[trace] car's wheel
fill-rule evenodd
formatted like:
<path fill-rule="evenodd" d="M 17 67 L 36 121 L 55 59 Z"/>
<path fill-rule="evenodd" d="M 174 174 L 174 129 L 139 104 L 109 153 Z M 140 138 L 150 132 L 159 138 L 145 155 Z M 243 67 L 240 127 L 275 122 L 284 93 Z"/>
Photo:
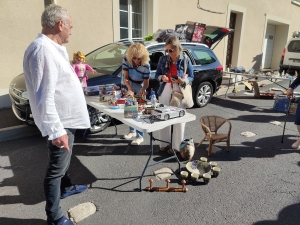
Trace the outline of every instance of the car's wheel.
<path fill-rule="evenodd" d="M 90 106 L 88 106 L 88 110 L 91 124 L 90 131 L 90 133 L 96 133 L 105 130 L 110 124 L 110 122 L 107 122 L 111 120 L 110 116 L 109 116 Z"/>
<path fill-rule="evenodd" d="M 209 82 L 202 82 L 198 87 L 194 96 L 194 102 L 196 107 L 202 107 L 206 106 L 211 99 L 213 95 L 213 88 L 211 83 Z"/>
<path fill-rule="evenodd" d="M 167 114 L 164 115 L 164 120 L 166 121 L 171 117 Z"/>
<path fill-rule="evenodd" d="M 181 117 L 185 115 L 185 110 L 184 112 L 183 110 L 179 112 L 179 117 Z"/>

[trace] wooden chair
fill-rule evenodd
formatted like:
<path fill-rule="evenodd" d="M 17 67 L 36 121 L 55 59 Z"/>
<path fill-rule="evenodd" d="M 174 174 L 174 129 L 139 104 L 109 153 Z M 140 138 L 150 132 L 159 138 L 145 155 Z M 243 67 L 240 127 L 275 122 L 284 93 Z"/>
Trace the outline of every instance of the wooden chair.
<path fill-rule="evenodd" d="M 225 150 L 229 151 L 230 149 L 230 138 L 231 128 L 232 126 L 229 120 L 219 116 L 205 116 L 200 118 L 200 124 L 205 134 L 204 138 L 201 140 L 197 147 L 198 147 L 203 143 L 201 142 L 208 141 L 209 143 L 208 156 L 210 156 L 211 155 L 212 147 L 215 143 L 220 142 L 227 142 L 227 149 Z M 217 133 L 219 129 L 220 128 L 227 123 L 228 125 L 228 132 L 226 133 Z"/>

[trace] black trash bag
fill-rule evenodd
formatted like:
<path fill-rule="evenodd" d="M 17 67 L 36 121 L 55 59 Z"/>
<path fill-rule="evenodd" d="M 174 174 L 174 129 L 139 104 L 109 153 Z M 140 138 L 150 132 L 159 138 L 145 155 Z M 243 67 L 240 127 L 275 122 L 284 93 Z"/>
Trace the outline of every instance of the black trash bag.
<path fill-rule="evenodd" d="M 181 32 L 177 32 L 172 29 L 168 29 L 164 30 L 160 29 L 154 34 L 154 40 L 158 41 L 159 42 L 164 42 L 171 36 L 177 36 L 179 40 L 184 41 L 186 41 L 185 36 L 185 34 Z"/>

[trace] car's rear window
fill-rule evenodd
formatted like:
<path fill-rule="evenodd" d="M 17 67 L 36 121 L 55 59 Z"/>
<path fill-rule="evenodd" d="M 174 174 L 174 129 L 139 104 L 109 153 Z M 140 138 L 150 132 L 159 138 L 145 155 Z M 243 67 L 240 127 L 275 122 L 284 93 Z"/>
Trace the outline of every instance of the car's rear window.
<path fill-rule="evenodd" d="M 294 40 L 290 42 L 288 46 L 288 51 L 291 52 L 300 52 L 300 40 Z"/>
<path fill-rule="evenodd" d="M 200 50 L 200 49 L 198 50 L 196 49 L 192 51 L 193 55 L 194 55 L 195 61 L 197 65 L 205 65 L 210 64 L 216 61 L 216 60 L 211 54 L 210 55 L 208 51 Z"/>

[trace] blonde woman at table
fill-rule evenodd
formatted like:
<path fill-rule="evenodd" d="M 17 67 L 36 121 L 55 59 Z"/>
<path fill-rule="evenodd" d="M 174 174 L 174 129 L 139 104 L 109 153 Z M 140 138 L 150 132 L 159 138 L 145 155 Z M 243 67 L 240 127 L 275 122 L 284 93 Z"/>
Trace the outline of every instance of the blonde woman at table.
<path fill-rule="evenodd" d="M 165 44 L 166 50 L 167 55 L 161 57 L 159 60 L 156 72 L 156 79 L 161 82 L 160 86 L 157 93 L 159 97 L 159 103 L 166 105 L 170 105 L 169 104 L 171 97 L 173 85 L 173 91 L 181 92 L 180 91 L 179 85 L 189 84 L 193 81 L 194 77 L 193 68 L 190 60 L 188 56 L 183 56 L 183 49 L 179 40 L 176 36 L 172 36 L 167 39 Z M 184 139 L 185 123 L 180 123 L 173 125 L 173 148 L 176 152 L 180 150 L 180 142 Z M 171 138 L 171 126 L 165 128 L 160 131 L 160 139 L 165 141 L 170 142 Z M 168 143 L 160 142 L 160 151 L 167 151 L 169 154 L 173 154 L 171 147 L 166 144 Z M 186 60 L 186 74 L 184 74 L 184 60 Z M 181 101 L 179 108 L 185 108 L 183 102 Z"/>
<path fill-rule="evenodd" d="M 146 90 L 149 85 L 150 69 L 149 58 L 149 54 L 145 46 L 139 43 L 136 43 L 131 45 L 127 51 L 125 56 L 123 60 L 122 68 L 124 76 L 124 82 L 127 88 L 127 93 L 126 91 L 125 96 L 144 95 L 146 94 Z M 144 141 L 143 136 L 143 132 L 141 132 L 132 127 L 129 127 L 129 133 L 123 136 L 126 139 L 136 138 L 130 143 L 133 145 L 138 145 Z"/>

